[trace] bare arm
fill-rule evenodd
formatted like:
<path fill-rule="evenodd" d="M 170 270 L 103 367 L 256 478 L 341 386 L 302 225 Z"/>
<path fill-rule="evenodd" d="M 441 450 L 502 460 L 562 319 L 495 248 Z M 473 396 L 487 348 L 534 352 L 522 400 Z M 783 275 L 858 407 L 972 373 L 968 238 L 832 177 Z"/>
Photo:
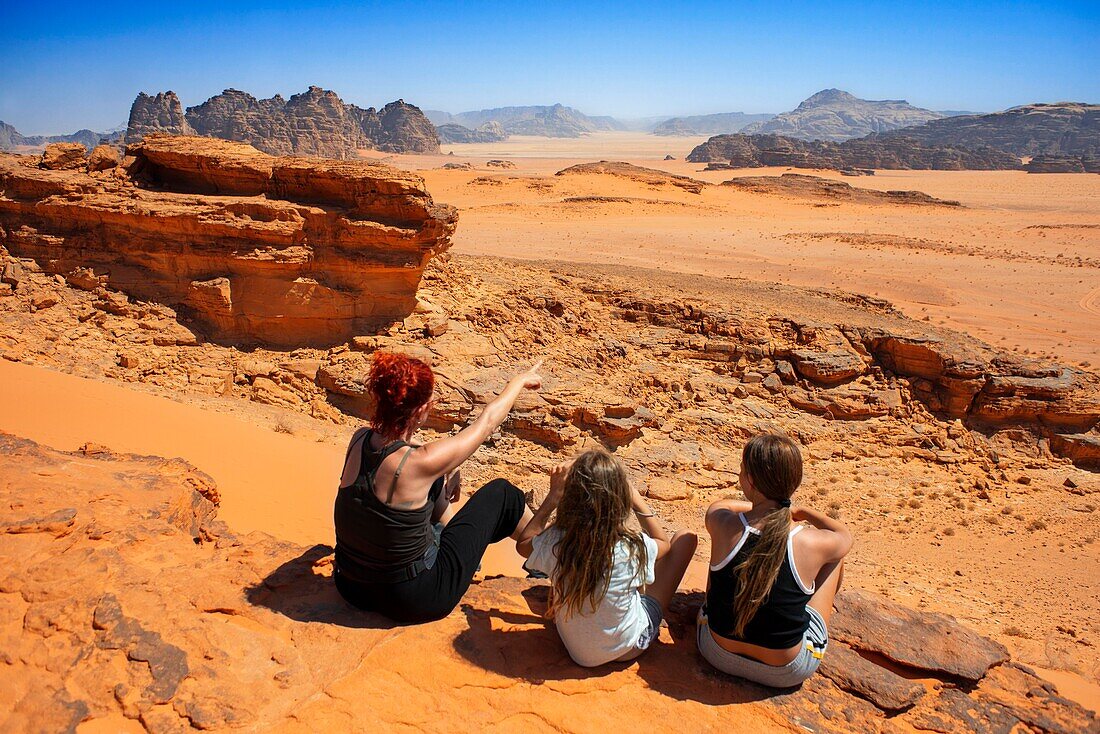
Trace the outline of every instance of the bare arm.
<path fill-rule="evenodd" d="M 566 480 L 572 461 L 556 465 L 550 472 L 550 491 L 532 518 L 522 532 L 516 546 L 518 553 L 525 558 L 529 558 L 533 551 L 533 539 L 546 530 L 549 525 L 549 518 L 560 502 Z"/>
<path fill-rule="evenodd" d="M 850 551 L 853 544 L 853 536 L 845 524 L 825 514 L 811 508 L 803 506 L 794 506 L 791 511 L 792 522 L 807 522 L 815 528 L 827 532 L 823 533 L 817 533 L 819 547 L 824 556 L 824 562 L 832 562 L 839 561 Z"/>
<path fill-rule="evenodd" d="M 657 559 L 664 557 L 671 547 L 668 537 L 649 505 L 636 488 L 632 484 L 631 488 L 632 496 L 632 508 L 644 532 L 656 541 L 657 549 Z"/>
<path fill-rule="evenodd" d="M 423 481 L 444 475 L 454 470 L 469 458 L 501 424 L 509 414 L 519 394 L 525 389 L 538 390 L 541 386 L 542 379 L 538 372 L 543 360 L 539 360 L 531 369 L 519 374 L 511 380 L 497 398 L 490 402 L 474 421 L 456 435 L 426 444 L 414 450 L 404 474 L 413 476 L 415 481 Z"/>

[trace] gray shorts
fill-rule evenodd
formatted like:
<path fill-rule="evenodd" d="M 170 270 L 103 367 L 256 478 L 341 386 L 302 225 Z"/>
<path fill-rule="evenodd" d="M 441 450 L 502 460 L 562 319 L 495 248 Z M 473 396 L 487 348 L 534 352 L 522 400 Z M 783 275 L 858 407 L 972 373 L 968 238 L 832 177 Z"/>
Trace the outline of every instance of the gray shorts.
<path fill-rule="evenodd" d="M 700 609 L 697 625 L 697 646 L 704 659 L 720 671 L 767 686 L 777 688 L 789 688 L 798 686 L 811 676 L 818 668 L 827 648 L 828 634 L 825 621 L 815 609 L 808 607 L 809 626 L 804 636 L 801 650 L 795 659 L 783 666 L 772 666 L 726 650 L 715 641 L 710 631 L 704 608 Z"/>
<path fill-rule="evenodd" d="M 660 603 L 652 597 L 641 593 L 641 601 L 648 618 L 648 624 L 633 648 L 616 660 L 623 661 L 634 659 L 650 647 L 659 636 L 663 613 Z"/>

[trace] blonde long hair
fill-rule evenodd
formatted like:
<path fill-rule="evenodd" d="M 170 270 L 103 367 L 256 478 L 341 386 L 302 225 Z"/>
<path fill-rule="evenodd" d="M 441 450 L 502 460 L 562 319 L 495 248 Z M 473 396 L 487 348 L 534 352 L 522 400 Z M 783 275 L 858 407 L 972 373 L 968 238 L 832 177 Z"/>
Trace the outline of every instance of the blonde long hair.
<path fill-rule="evenodd" d="M 767 514 L 759 530 L 760 534 L 752 552 L 734 569 L 739 581 L 738 592 L 734 600 L 734 636 L 740 638 L 744 633 L 745 627 L 768 597 L 776 581 L 785 555 L 791 524 L 790 508 L 782 504 Z M 774 434 L 766 434 L 752 437 L 743 449 L 741 471 L 747 475 L 756 491 L 766 498 L 782 502 L 790 499 L 801 482 L 803 470 L 802 459 L 798 445 L 788 437 Z"/>
<path fill-rule="evenodd" d="M 621 540 L 626 542 L 640 570 L 647 565 L 646 549 L 640 533 L 626 526 L 632 507 L 630 485 L 624 469 L 618 461 L 603 450 L 589 450 L 577 457 L 568 473 L 555 524 L 561 534 L 554 551 L 558 562 L 552 580 L 552 593 L 547 616 L 583 614 L 587 608 L 594 612 L 608 591 L 616 546 Z"/>

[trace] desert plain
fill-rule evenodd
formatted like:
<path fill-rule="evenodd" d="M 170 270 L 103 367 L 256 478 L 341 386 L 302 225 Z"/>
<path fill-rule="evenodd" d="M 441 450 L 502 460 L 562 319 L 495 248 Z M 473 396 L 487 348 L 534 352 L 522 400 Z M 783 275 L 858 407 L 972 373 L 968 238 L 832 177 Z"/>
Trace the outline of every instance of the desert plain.
<path fill-rule="evenodd" d="M 983 435 L 922 406 L 895 375 L 871 371 L 845 395 L 821 398 L 793 383 L 762 385 L 767 373 L 714 356 L 720 337 L 697 326 L 717 312 L 739 323 L 736 339 L 761 329 L 777 341 L 792 330 L 827 343 L 838 333 L 877 329 L 993 355 L 1065 365 L 1092 374 L 1100 363 L 1100 176 L 999 171 L 877 171 L 872 177 L 779 168 L 711 171 L 682 159 L 701 139 L 596 132 L 576 140 L 514 137 L 497 144 L 443 145 L 443 155 L 362 155 L 422 176 L 430 196 L 459 210 L 453 245 L 425 274 L 417 312 L 373 346 L 408 347 L 433 359 L 444 387 L 439 430 L 452 430 L 513 371 L 544 357 L 547 385 L 532 414 L 552 416 L 518 423 L 477 454 L 465 476 L 468 489 L 496 475 L 508 476 L 538 499 L 549 465 L 596 441 L 610 442 L 642 482 L 667 526 L 693 529 L 703 540 L 683 591 L 703 588 L 707 553 L 702 513 L 712 499 L 735 495 L 740 441 L 755 430 L 779 429 L 798 434 L 807 452 L 803 500 L 829 509 L 850 524 L 857 538 L 844 583 L 926 612 L 946 613 L 991 639 L 1085 710 L 1100 711 L 1099 478 L 1020 429 Z M 87 320 L 95 296 L 29 267 L 20 288 L 0 302 L 0 430 L 64 452 L 99 451 L 183 458 L 217 484 L 219 515 L 239 548 L 265 533 L 267 558 L 278 559 L 279 544 L 332 544 L 331 506 L 346 440 L 362 419 L 341 376 L 362 368 L 364 347 L 285 350 L 149 342 L 139 325 L 153 317 L 117 312 Z M 475 687 L 498 692 L 504 702 L 468 719 L 493 731 L 560 728 L 562 720 L 533 710 L 565 711 L 565 697 L 589 696 L 591 718 L 566 729 L 588 731 L 626 702 L 658 707 L 657 720 L 732 725 L 711 711 L 727 689 L 707 675 L 694 682 L 712 693 L 695 699 L 676 685 L 618 670 L 605 679 L 568 674 L 539 693 L 513 690 L 501 680 L 526 668 L 467 649 L 488 638 L 458 640 L 443 670 L 466 681 L 418 713 L 477 708 Z M 286 678 L 301 707 L 258 720 L 292 730 L 364 723 L 354 701 L 381 657 L 389 661 L 383 690 L 397 696 L 396 679 L 432 675 L 427 661 L 395 665 L 382 649 L 387 644 L 414 658 L 437 643 L 429 630 L 392 631 L 313 686 Z M 757 190 L 720 185 L 734 177 L 779 177 L 794 172 L 873 191 L 920 191 L 939 201 L 918 203 L 846 198 L 810 185 Z M 499 548 L 485 561 L 480 599 L 511 610 L 520 596 L 518 560 Z M 118 730 L 172 720 L 162 701 L 139 717 L 111 712 L 81 718 L 77 731 Z M 20 681 L 0 684 L 0 705 L 13 705 L 56 660 L 27 658 Z M 595 171 L 557 172 L 598 161 L 621 161 L 701 183 Z M 740 719 L 743 730 L 786 729 L 798 720 L 729 693 L 760 717 Z M 336 660 L 341 642 L 314 622 L 276 632 L 289 640 L 324 638 L 324 660 Z M 542 630 L 536 615 L 480 618 L 488 630 Z M 431 727 L 388 702 L 377 709 L 395 731 Z M 249 628 L 263 623 L 226 602 L 223 624 Z M 210 728 L 232 728 L 232 715 L 188 709 L 192 726 L 209 714 Z M 541 636 L 539 655 L 553 657 L 558 674 L 568 667 L 551 636 Z M 24 603 L 9 586 L 1 590 L 10 626 Z M 62 457 L 35 476 L 79 477 Z M 870 390 L 885 395 L 872 411 L 854 407 Z M 680 628 L 661 635 L 668 645 L 693 644 Z M 307 555 L 312 575 L 326 575 L 324 561 Z M 0 478 L 10 490 L 21 479 L 11 467 Z M 115 693 L 121 710 L 137 705 L 126 691 Z M 937 680 L 910 675 L 932 690 Z"/>

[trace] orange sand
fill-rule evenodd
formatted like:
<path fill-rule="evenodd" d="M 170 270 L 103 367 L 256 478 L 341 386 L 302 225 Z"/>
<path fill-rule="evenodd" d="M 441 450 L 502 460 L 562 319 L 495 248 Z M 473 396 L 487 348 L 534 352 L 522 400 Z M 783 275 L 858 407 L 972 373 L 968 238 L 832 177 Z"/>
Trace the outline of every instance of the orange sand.
<path fill-rule="evenodd" d="M 874 177 L 844 178 L 833 172 L 762 169 L 703 172 L 704 165 L 681 160 L 700 139 L 660 137 L 633 133 L 601 133 L 578 139 L 513 138 L 502 143 L 443 146 L 456 156 L 387 156 L 387 162 L 421 171 L 435 199 L 460 207 L 460 225 L 454 242 L 457 253 L 630 265 L 857 292 L 888 299 L 912 318 L 926 318 L 969 333 L 999 346 L 1075 362 L 1100 363 L 1100 176 L 1073 174 L 1031 175 L 1021 172 L 878 171 Z M 736 176 L 804 172 L 879 190 L 918 190 L 937 197 L 961 201 L 965 208 L 834 204 L 707 187 L 699 196 L 670 187 L 653 187 L 609 176 L 554 177 L 553 173 L 576 163 L 600 159 L 621 160 L 717 183 Z M 563 198 L 576 196 L 635 197 L 649 202 L 563 205 Z M 517 164 L 516 170 L 489 169 L 483 165 L 490 158 L 506 158 Z M 473 162 L 476 171 L 439 170 L 443 162 Z M 500 183 L 471 182 L 488 177 Z M 679 160 L 661 161 L 666 152 Z"/>
<path fill-rule="evenodd" d="M 222 500 L 218 516 L 238 532 L 262 531 L 299 544 L 333 543 L 332 504 L 345 452 L 338 444 L 276 432 L 269 424 L 131 389 L 119 384 L 86 379 L 35 366 L 0 360 L 0 429 L 63 450 L 73 450 L 90 441 L 121 452 L 184 458 L 216 479 Z M 521 560 L 510 542 L 491 547 L 482 564 L 484 574 L 522 575 Z"/>

